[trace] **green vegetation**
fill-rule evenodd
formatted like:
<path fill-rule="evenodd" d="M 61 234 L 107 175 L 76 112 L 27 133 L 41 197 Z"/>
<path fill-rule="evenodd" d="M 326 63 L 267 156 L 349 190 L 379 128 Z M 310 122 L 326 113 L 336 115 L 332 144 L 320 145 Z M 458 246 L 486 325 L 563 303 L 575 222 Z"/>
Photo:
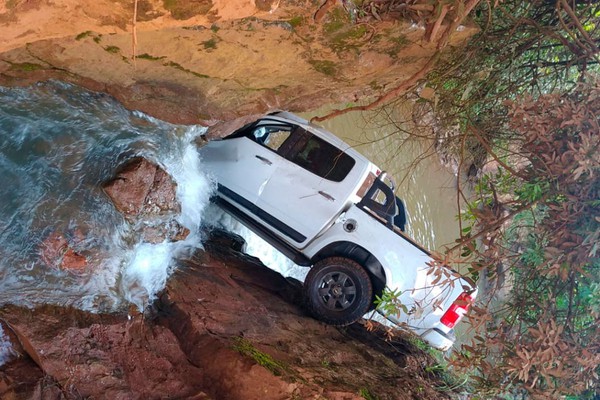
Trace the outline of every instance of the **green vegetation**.
<path fill-rule="evenodd" d="M 337 7 L 332 10 L 328 13 L 328 18 L 323 27 L 325 35 L 331 35 L 341 30 L 345 27 L 349 25 L 351 21 L 349 15 L 342 9 Z"/>
<path fill-rule="evenodd" d="M 19 71 L 32 72 L 38 70 L 45 69 L 42 65 L 34 63 L 29 63 L 25 62 L 27 63 L 11 63 L 10 65 L 10 69 L 15 71 Z"/>
<path fill-rule="evenodd" d="M 331 76 L 335 76 L 337 72 L 337 68 L 336 64 L 332 61 L 328 60 L 309 60 L 309 62 L 313 67 L 315 70 L 326 75 Z"/>
<path fill-rule="evenodd" d="M 366 400 L 378 400 L 378 397 L 371 392 L 368 388 L 360 388 L 359 392 L 360 393 L 358 394 Z"/>
<path fill-rule="evenodd" d="M 193 2 L 184 0 L 163 0 L 163 5 L 171 14 L 173 18 L 180 20 L 185 20 L 197 15 L 206 15 L 212 7 L 212 0 L 198 0 Z"/>
<path fill-rule="evenodd" d="M 273 375 L 278 376 L 289 374 L 290 370 L 285 364 L 276 360 L 268 354 L 265 353 L 259 350 L 249 341 L 243 338 L 239 337 L 235 339 L 233 349 L 241 354 L 254 360 L 258 364 L 270 371 Z"/>
<path fill-rule="evenodd" d="M 304 22 L 304 18 L 301 16 L 294 16 L 287 22 L 293 27 L 291 28 L 295 28 L 303 24 Z"/>
<path fill-rule="evenodd" d="M 209 78 L 209 76 L 207 75 L 201 74 L 191 70 L 185 68 L 181 65 L 175 62 L 171 61 L 168 62 L 163 65 L 167 66 L 172 67 L 184 72 L 189 73 L 197 77 L 202 78 Z"/>
<path fill-rule="evenodd" d="M 144 53 L 138 56 L 135 58 L 142 59 L 153 61 L 156 61 L 161 60 L 166 58 L 167 57 L 163 56 L 158 57 L 150 55 L 148 53 Z"/>
<path fill-rule="evenodd" d="M 83 39 L 91 35 L 92 35 L 92 31 L 86 31 L 77 35 L 75 39 L 76 40 L 78 41 Z"/>
<path fill-rule="evenodd" d="M 594 22 L 600 14 L 600 5 L 594 4 L 546 3 L 542 1 L 525 2 L 513 0 L 492 7 L 490 3 L 480 3 L 482 33 L 429 77 L 438 97 L 437 110 L 445 124 L 459 126 L 461 130 L 457 152 L 472 152 L 476 147 L 484 156 L 472 160 L 479 169 L 487 162 L 495 166 L 479 177 L 474 189 L 476 197 L 468 202 L 461 213 L 462 235 L 456 249 L 475 277 L 484 277 L 493 291 L 485 294 L 489 302 L 501 291 L 502 303 L 492 302 L 474 310 L 473 325 L 481 331 L 450 361 L 453 366 L 475 369 L 477 390 L 490 396 L 527 392 L 532 396 L 556 397 L 570 395 L 585 399 L 599 395 L 600 353 L 599 313 L 600 261 L 598 254 L 600 221 L 597 217 L 600 186 L 600 171 L 598 117 L 600 113 L 597 42 L 600 31 Z"/>
<path fill-rule="evenodd" d="M 446 257 L 485 283 L 477 304 L 472 307 L 469 318 L 476 331 L 471 342 L 466 344 L 448 360 L 448 368 L 473 376 L 469 382 L 447 383 L 448 388 L 468 386 L 482 398 L 543 398 L 594 399 L 600 396 L 600 221 L 600 28 L 600 3 L 590 2 L 505 0 L 500 2 L 457 1 L 436 3 L 436 7 L 416 1 L 410 16 L 422 18 L 426 26 L 425 37 L 442 49 L 458 26 L 451 26 L 471 11 L 466 6 L 476 6 L 471 14 L 482 30 L 463 48 L 455 48 L 427 77 L 427 86 L 434 94 L 430 105 L 436 116 L 436 136 L 431 137 L 446 151 L 455 155 L 464 173 L 472 170 L 473 198 L 459 187 L 461 236 L 454 247 L 448 249 Z M 398 0 L 364 1 L 359 8 L 360 23 L 394 17 L 393 10 Z M 406 312 L 395 293 L 384 293 L 386 304 L 400 312 Z M 331 37 L 343 29 L 333 23 L 329 30 Z M 429 371 L 438 374 L 446 367 L 441 363 Z M 403 46 L 402 38 L 397 38 L 396 45 Z"/>
<path fill-rule="evenodd" d="M 323 30 L 332 49 L 337 52 L 348 51 L 352 50 L 357 51 L 360 46 L 368 41 L 370 30 L 366 24 L 353 24 L 351 20 L 350 15 L 340 8 L 335 8 L 328 14 L 328 18 L 324 24 Z"/>
<path fill-rule="evenodd" d="M 120 48 L 116 46 L 108 46 L 103 49 L 107 51 L 107 52 L 115 54 L 120 52 Z"/>
<path fill-rule="evenodd" d="M 204 49 L 210 50 L 218 48 L 217 47 L 217 40 L 214 38 L 213 38 L 206 41 L 202 42 Z"/>
<path fill-rule="evenodd" d="M 386 38 L 390 45 L 386 51 L 389 56 L 395 58 L 399 52 L 410 44 L 409 40 L 403 35 L 398 36 Z"/>

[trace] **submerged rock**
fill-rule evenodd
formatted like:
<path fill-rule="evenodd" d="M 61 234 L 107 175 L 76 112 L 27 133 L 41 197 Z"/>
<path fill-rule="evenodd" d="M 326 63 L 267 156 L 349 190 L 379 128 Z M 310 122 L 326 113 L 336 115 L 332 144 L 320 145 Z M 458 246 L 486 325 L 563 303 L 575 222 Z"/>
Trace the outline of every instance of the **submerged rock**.
<path fill-rule="evenodd" d="M 40 244 L 38 252 L 41 261 L 47 266 L 77 273 L 82 271 L 88 266 L 87 258 L 72 248 L 80 242 L 81 231 L 77 231 L 68 238 L 64 233 L 54 230 Z"/>

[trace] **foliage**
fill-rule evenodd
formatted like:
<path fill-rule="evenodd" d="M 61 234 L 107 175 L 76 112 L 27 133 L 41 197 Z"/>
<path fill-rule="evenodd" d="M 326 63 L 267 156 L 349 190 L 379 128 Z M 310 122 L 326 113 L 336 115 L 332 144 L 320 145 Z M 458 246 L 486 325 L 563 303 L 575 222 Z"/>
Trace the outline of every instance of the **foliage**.
<path fill-rule="evenodd" d="M 503 0 L 480 3 L 474 14 L 482 29 L 478 37 L 446 59 L 429 77 L 428 85 L 435 93 L 435 107 L 441 127 L 459 127 L 459 134 L 451 138 L 460 157 L 478 147 L 484 156 L 473 157 L 476 168 L 485 170 L 474 186 L 476 199 L 469 202 L 461 214 L 462 236 L 455 247 L 473 274 L 480 277 L 486 303 L 473 308 L 470 319 L 481 332 L 452 359 L 453 366 L 469 368 L 476 366 L 479 391 L 488 395 L 526 393 L 543 399 L 569 395 L 591 398 L 600 394 L 600 336 L 598 332 L 600 274 L 599 247 L 600 171 L 600 85 L 595 75 L 599 70 L 600 4 L 593 2 Z"/>
<path fill-rule="evenodd" d="M 367 388 L 362 388 L 359 390 L 359 394 L 363 399 L 368 400 L 378 400 L 378 398 L 376 395 L 372 394 L 370 390 Z"/>
<path fill-rule="evenodd" d="M 483 245 L 475 257 L 480 273 L 484 273 L 492 291 L 510 289 L 510 295 L 505 303 L 491 314 L 482 308 L 474 318 L 482 332 L 454 358 L 453 365 L 467 367 L 477 365 L 480 385 L 496 392 L 503 388 L 510 391 L 525 389 L 538 398 L 555 398 L 560 395 L 600 395 L 600 347 L 599 314 L 600 262 L 598 251 L 600 235 L 599 201 L 600 195 L 600 83 L 588 77 L 589 83 L 579 85 L 570 93 L 541 95 L 537 100 L 527 98 L 520 102 L 507 102 L 508 129 L 515 133 L 510 145 L 518 156 L 520 168 L 509 171 L 498 164 L 494 177 L 510 175 L 511 179 L 481 179 L 476 224 Z"/>
<path fill-rule="evenodd" d="M 449 250 L 448 258 L 457 260 L 457 252 L 472 274 L 480 279 L 482 302 L 471 308 L 470 322 L 478 331 L 471 342 L 453 356 L 451 366 L 475 369 L 474 379 L 482 398 L 521 396 L 528 394 L 536 398 L 595 398 L 600 395 L 600 290 L 600 261 L 598 250 L 600 239 L 600 84 L 594 77 L 600 70 L 600 3 L 592 1 L 500 0 L 493 1 L 463 0 L 368 0 L 360 3 L 357 14 L 359 23 L 408 17 L 425 25 L 425 40 L 436 44 L 438 49 L 446 47 L 449 37 L 471 13 L 481 28 L 480 34 L 463 49 L 454 49 L 450 55 L 437 53 L 419 72 L 367 105 L 338 110 L 315 120 L 319 121 L 353 110 L 368 110 L 388 104 L 403 95 L 427 74 L 431 103 L 437 114 L 436 129 L 453 134 L 435 138 L 446 148 L 451 147 L 478 172 L 475 188 L 476 200 L 470 200 L 461 215 L 461 235 L 456 246 Z M 384 293 L 379 305 L 404 312 L 397 293 Z M 432 67 L 443 56 L 442 63 Z"/>
<path fill-rule="evenodd" d="M 505 129 L 506 116 L 503 101 L 527 94 L 536 98 L 542 94 L 573 89 L 586 73 L 598 71 L 598 46 L 600 5 L 596 2 L 569 3 L 565 0 L 552 1 L 536 0 L 528 2 L 516 0 L 506 0 L 493 2 L 481 2 L 475 12 L 476 20 L 482 28 L 481 33 L 463 49 L 457 51 L 430 76 L 430 85 L 436 89 L 438 110 L 444 114 L 444 120 L 452 124 L 459 123 L 465 133 L 470 125 L 475 125 L 486 138 L 510 137 L 511 132 Z"/>
<path fill-rule="evenodd" d="M 289 367 L 282 363 L 276 360 L 270 355 L 259 350 L 250 342 L 243 338 L 239 337 L 235 339 L 233 349 L 241 354 L 254 360 L 258 364 L 270 371 L 274 376 L 279 376 L 290 373 Z"/>
<path fill-rule="evenodd" d="M 107 52 L 115 54 L 120 52 L 120 48 L 116 46 L 108 46 L 103 49 L 107 51 Z"/>

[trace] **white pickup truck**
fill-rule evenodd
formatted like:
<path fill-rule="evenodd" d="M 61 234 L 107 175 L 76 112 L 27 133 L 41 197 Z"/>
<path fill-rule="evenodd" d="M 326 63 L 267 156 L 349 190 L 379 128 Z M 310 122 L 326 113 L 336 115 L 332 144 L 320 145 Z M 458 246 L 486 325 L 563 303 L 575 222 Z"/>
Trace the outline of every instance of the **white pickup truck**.
<path fill-rule="evenodd" d="M 210 141 L 198 149 L 204 165 L 217 182 L 217 203 L 299 265 L 311 267 L 304 283 L 304 292 L 308 308 L 315 317 L 327 323 L 340 326 L 353 323 L 375 307 L 375 300 L 387 289 L 399 296 L 401 313 L 384 313 L 385 307 L 377 308 L 388 320 L 417 334 L 434 347 L 445 350 L 451 347 L 455 340 L 453 328 L 466 312 L 477 292 L 473 282 L 433 260 L 430 253 L 405 235 L 392 223 L 397 211 L 393 185 L 385 172 L 331 133 L 288 112 L 276 112 L 262 116 L 221 139 Z"/>

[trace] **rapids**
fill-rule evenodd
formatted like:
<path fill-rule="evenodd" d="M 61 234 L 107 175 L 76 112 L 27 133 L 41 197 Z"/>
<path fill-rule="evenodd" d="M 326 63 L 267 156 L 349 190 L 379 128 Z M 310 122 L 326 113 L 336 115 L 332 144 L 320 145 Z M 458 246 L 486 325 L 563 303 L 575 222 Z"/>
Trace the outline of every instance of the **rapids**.
<path fill-rule="evenodd" d="M 142 309 L 164 285 L 172 267 L 172 257 L 178 253 L 200 246 L 199 233 L 204 208 L 208 203 L 212 188 L 210 180 L 203 174 L 193 140 L 205 130 L 196 126 L 177 126 L 154 119 L 141 113 L 128 111 L 110 96 L 92 92 L 65 83 L 51 82 L 27 88 L 0 88 L 0 174 L 3 178 L 0 190 L 0 304 L 12 303 L 29 307 L 46 303 L 72 306 L 91 311 L 112 311 L 127 307 L 130 302 Z M 177 196 L 183 210 L 178 221 L 192 232 L 186 241 L 179 243 L 139 244 L 132 240 L 129 226 L 101 188 L 102 183 L 111 178 L 119 164 L 134 155 L 142 156 L 162 166 L 177 181 Z M 88 269 L 78 274 L 53 268 L 40 260 L 40 247 L 44 239 L 55 230 L 81 236 L 75 250 L 88 258 Z"/>

